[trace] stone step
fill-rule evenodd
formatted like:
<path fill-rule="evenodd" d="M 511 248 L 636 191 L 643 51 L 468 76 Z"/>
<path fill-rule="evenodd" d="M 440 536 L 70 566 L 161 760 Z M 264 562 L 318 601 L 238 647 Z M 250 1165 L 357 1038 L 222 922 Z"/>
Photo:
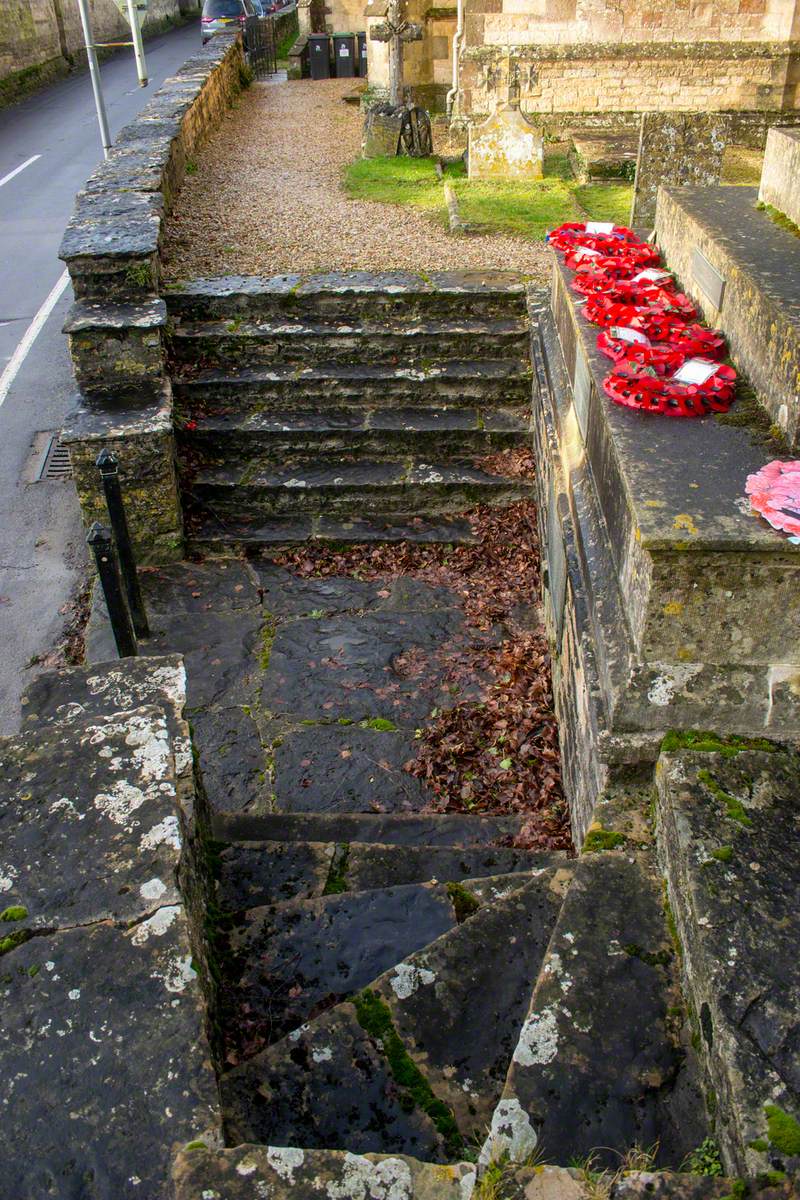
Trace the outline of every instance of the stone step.
<path fill-rule="evenodd" d="M 201 1143 L 178 1153 L 174 1168 L 175 1200 L 208 1200 L 219 1197 L 231 1200 L 331 1200 L 335 1197 L 341 1200 L 468 1200 L 475 1177 L 475 1165 L 467 1162 L 447 1166 L 424 1163 L 405 1155 L 359 1155 L 333 1150 L 243 1145 L 224 1150 L 208 1149 Z"/>
<path fill-rule="evenodd" d="M 382 317 L 398 321 L 461 318 L 467 308 L 474 319 L 490 319 L 525 315 L 526 289 L 523 277 L 509 272 L 437 272 L 421 275 L 399 271 L 376 274 L 365 272 L 332 273 L 313 276 L 288 275 L 270 278 L 231 276 L 196 280 L 170 288 L 165 295 L 169 315 L 182 320 L 228 320 L 260 318 L 351 322 Z"/>
<path fill-rule="evenodd" d="M 192 552 L 227 555 L 233 552 L 289 545 L 306 542 L 359 543 L 382 543 L 411 542 L 417 544 L 472 544 L 476 539 L 471 524 L 466 518 L 440 516 L 435 518 L 423 518 L 413 513 L 374 513 L 368 518 L 343 516 L 335 518 L 326 515 L 261 519 L 222 517 L 214 514 L 192 511 L 187 522 L 188 543 Z"/>
<path fill-rule="evenodd" d="M 504 1077 L 527 1007 L 530 990 L 548 943 L 569 873 L 552 869 L 482 907 L 419 951 L 406 956 L 398 954 L 354 1001 L 339 1005 L 222 1077 L 221 1088 L 229 1132 L 238 1140 L 328 1146 L 355 1151 L 386 1147 L 376 1121 L 365 1123 L 347 1101 L 362 1083 L 365 1062 L 371 1063 L 370 1086 L 383 1097 L 396 1096 L 409 1115 L 431 1118 L 438 1135 L 437 1155 L 456 1160 L 484 1132 L 502 1088 Z M 336 1106 L 323 1101 L 335 1070 L 338 1081 Z M 418 1107 L 424 1091 L 434 1103 Z M 405 1151 L 415 1146 L 414 1131 Z"/>
<path fill-rule="evenodd" d="M 508 1153 L 513 1161 L 524 1161 L 534 1150 L 557 1164 L 592 1157 L 600 1165 L 615 1169 L 631 1147 L 657 1147 L 657 1163 L 677 1167 L 708 1134 L 697 1068 L 684 1026 L 674 953 L 663 903 L 661 879 L 649 852 L 633 851 L 623 838 L 619 850 L 585 854 L 579 859 L 540 973 L 481 1159 L 484 1163 Z"/>
<path fill-rule="evenodd" d="M 169 340 L 170 357 L 179 370 L 183 367 L 250 367 L 293 363 L 314 364 L 392 363 L 417 364 L 464 358 L 526 358 L 529 336 L 527 321 L 521 318 L 480 320 L 462 315 L 461 319 L 384 324 L 368 321 L 351 324 L 339 320 L 323 323 L 283 319 L 268 321 L 243 320 L 182 322 L 173 328 Z"/>
<path fill-rule="evenodd" d="M 296 455 L 312 455 L 318 458 L 361 456 L 372 458 L 425 453 L 434 437 L 437 457 L 467 458 L 510 446 L 527 444 L 530 437 L 530 416 L 524 408 L 483 410 L 460 407 L 424 408 L 380 408 L 369 411 L 354 407 L 322 410 L 318 407 L 306 409 L 271 409 L 259 412 L 233 411 L 198 417 L 184 425 L 179 434 L 182 447 L 200 461 L 224 461 L 231 456 L 249 463 L 281 462 Z"/>
<path fill-rule="evenodd" d="M 281 1038 L 312 1017 L 359 991 L 400 959 L 429 944 L 477 910 L 483 900 L 524 886 L 524 876 L 513 875 L 484 880 L 400 885 L 285 902 L 247 910 L 226 937 L 223 1004 L 228 1054 L 243 1060 Z"/>
<path fill-rule="evenodd" d="M 202 469 L 186 484 L 194 506 L 222 515 L 245 516 L 266 518 L 324 511 L 328 514 L 362 514 L 412 511 L 427 515 L 449 511 L 459 512 L 480 503 L 507 504 L 530 495 L 532 485 L 523 480 L 490 473 L 470 464 L 389 460 L 370 460 L 329 463 L 308 460 L 252 472 L 238 463 Z"/>
<path fill-rule="evenodd" d="M 518 872 L 533 873 L 569 862 L 564 852 L 538 853 L 510 848 L 405 846 L 402 854 L 397 854 L 397 846 L 384 844 L 289 842 L 243 842 L 226 846 L 220 853 L 216 900 L 223 911 L 232 912 L 293 899 L 311 899 L 327 892 L 354 892 L 413 883 L 452 881 Z"/>
<path fill-rule="evenodd" d="M 462 848 L 509 846 L 524 824 L 519 816 L 480 816 L 464 814 L 295 814 L 239 812 L 214 814 L 212 828 L 213 835 L 221 841 L 258 841 L 386 844 L 392 846 L 425 846 Z"/>
<path fill-rule="evenodd" d="M 271 404 L 282 407 L 335 406 L 343 405 L 440 407 L 444 403 L 454 406 L 510 406 L 531 404 L 531 375 L 529 365 L 519 360 L 484 360 L 448 361 L 432 366 L 353 365 L 349 366 L 321 365 L 315 367 L 283 366 L 237 369 L 232 368 L 200 370 L 193 378 L 175 378 L 173 383 L 176 415 L 180 418 L 193 417 L 198 413 L 211 414 L 232 404 L 257 410 Z"/>

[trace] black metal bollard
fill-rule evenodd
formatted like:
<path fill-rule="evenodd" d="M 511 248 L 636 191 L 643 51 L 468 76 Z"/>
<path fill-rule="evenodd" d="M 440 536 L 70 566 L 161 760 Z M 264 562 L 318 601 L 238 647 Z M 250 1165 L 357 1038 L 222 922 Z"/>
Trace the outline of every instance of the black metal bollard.
<path fill-rule="evenodd" d="M 141 590 L 121 492 L 118 470 L 118 461 L 115 454 L 104 448 L 95 462 L 100 471 L 107 507 L 116 544 L 119 563 L 136 635 L 140 638 L 148 638 L 149 626 Z"/>
<path fill-rule="evenodd" d="M 111 530 L 97 522 L 92 525 L 86 540 L 93 551 L 118 653 L 120 658 L 138 655 L 138 645 L 120 575 L 112 538 Z"/>

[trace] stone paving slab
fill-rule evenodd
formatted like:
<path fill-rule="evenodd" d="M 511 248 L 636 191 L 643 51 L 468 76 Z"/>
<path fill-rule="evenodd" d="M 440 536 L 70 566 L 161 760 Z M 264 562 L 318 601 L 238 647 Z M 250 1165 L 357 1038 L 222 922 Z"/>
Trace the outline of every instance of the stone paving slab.
<path fill-rule="evenodd" d="M 8 910 L 19 911 L 18 920 L 3 919 L 4 933 L 18 934 L 107 920 L 123 923 L 138 920 L 161 905 L 179 903 L 175 874 L 182 845 L 173 764 L 166 720 L 161 711 L 153 707 L 83 721 L 52 724 L 46 736 L 8 739 L 0 746 L 0 828 L 2 847 L 0 892 Z"/>
<path fill-rule="evenodd" d="M 250 1036 L 274 1042 L 317 1012 L 358 991 L 395 962 L 439 937 L 458 923 L 454 905 L 445 885 L 421 884 L 328 896 L 253 909 L 245 914 L 241 925 L 229 935 L 229 948 L 234 960 L 244 968 L 232 978 L 229 1000 L 233 1013 L 228 1025 L 254 1031 Z"/>
<path fill-rule="evenodd" d="M 50 1196 L 65 1200 L 134 1200 L 167 1197 L 172 1151 L 218 1123 L 216 1086 L 207 1053 L 183 909 L 170 904 L 126 931 L 104 924 L 35 937 L 0 958 L 0 1058 L 3 1165 L 0 1193 L 6 1200 Z"/>
<path fill-rule="evenodd" d="M 267 775 L 268 759 L 254 715 L 248 706 L 225 706 L 195 710 L 192 714 L 193 737 L 206 801 L 210 814 L 269 810 L 271 793 Z"/>
<path fill-rule="evenodd" d="M 373 1039 L 359 1024 L 353 1004 L 346 1003 L 325 1014 L 241 1066 L 222 1076 L 220 1086 L 226 1117 L 226 1131 L 229 1142 L 250 1142 L 326 1149 L 333 1146 L 359 1154 L 374 1152 L 411 1154 L 430 1163 L 447 1161 L 441 1138 L 432 1120 L 417 1107 L 408 1107 Z"/>
<path fill-rule="evenodd" d="M 434 707 L 453 699 L 443 688 L 436 671 L 437 651 L 446 643 L 463 636 L 464 620 L 460 610 L 442 610 L 431 613 L 399 614 L 387 612 L 298 621 L 279 628 L 272 646 L 269 668 L 263 680 L 262 703 L 274 713 L 290 713 L 299 719 L 353 719 L 385 718 L 398 725 L 415 727 L 423 721 Z"/>
<path fill-rule="evenodd" d="M 402 768 L 416 756 L 413 734 L 378 730 L 358 726 L 322 725 L 298 730 L 287 735 L 275 751 L 275 803 L 280 812 L 407 812 L 422 811 L 430 805 L 431 796 L 422 783 Z"/>
<path fill-rule="evenodd" d="M 371 986 L 390 1010 L 396 1030 L 413 1059 L 419 1064 L 437 1097 L 451 1109 L 463 1137 L 471 1144 L 483 1138 L 504 1086 L 506 1072 L 528 1009 L 530 998 L 571 873 L 568 869 L 551 868 L 525 884 L 523 876 L 511 876 L 518 890 L 503 897 L 503 886 L 493 889 L 500 896 L 491 903 L 491 880 L 485 891 L 486 902 L 471 918 L 409 958 L 400 961 Z"/>
<path fill-rule="evenodd" d="M 257 609 L 260 599 L 256 583 L 251 573 L 242 561 L 234 559 L 218 559 L 209 563 L 183 562 L 169 565 L 143 569 L 140 574 L 144 599 L 148 613 L 154 616 L 170 618 L 175 615 L 211 612 L 230 612 L 246 609 Z"/>
<path fill-rule="evenodd" d="M 422 611 L 456 607 L 456 595 L 449 588 L 432 586 L 407 577 L 366 581 L 347 577 L 300 577 L 268 561 L 253 559 L 251 564 L 263 591 L 264 606 L 276 618 L 307 616 L 312 613 L 331 615 L 353 611 L 360 612 L 387 609 L 394 611 Z"/>
<path fill-rule="evenodd" d="M 708 1077 L 717 1097 L 717 1132 L 727 1162 L 748 1175 L 769 1169 L 800 1171 L 800 962 L 797 955 L 800 890 L 796 850 L 800 757 L 776 747 L 772 752 L 715 744 L 710 753 L 685 750 L 661 756 L 658 774 L 658 846 L 683 955 L 684 974 Z"/>
<path fill-rule="evenodd" d="M 357 1155 L 343 1151 L 243 1145 L 230 1150 L 216 1151 L 200 1148 L 180 1153 L 175 1165 L 176 1200 L 261 1200 L 267 1195 L 273 1200 L 376 1200 L 467 1200 L 474 1176 L 474 1165 L 467 1163 L 446 1166 L 423 1163 L 407 1156 Z"/>
<path fill-rule="evenodd" d="M 649 1147 L 659 1142 L 658 1161 L 676 1165 L 707 1136 L 700 1097 L 683 1085 L 680 1070 L 684 1055 L 676 1021 L 680 1000 L 671 972 L 672 950 L 662 905 L 661 882 L 647 854 L 620 852 L 592 853 L 579 858 L 513 1057 L 503 1096 L 495 1112 L 482 1159 L 509 1151 L 513 1160 L 522 1160 L 535 1149 L 552 1161 L 563 1163 L 595 1153 L 599 1162 L 616 1170 L 620 1156 L 634 1145 Z M 677 1123 L 670 1109 L 670 1095 L 679 1091 Z"/>

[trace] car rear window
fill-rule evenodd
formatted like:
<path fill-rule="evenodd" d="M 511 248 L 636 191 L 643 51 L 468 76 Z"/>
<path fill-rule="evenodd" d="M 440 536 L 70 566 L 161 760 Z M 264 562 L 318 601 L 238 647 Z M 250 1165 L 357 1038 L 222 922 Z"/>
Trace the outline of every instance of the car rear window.
<path fill-rule="evenodd" d="M 203 7 L 202 16 L 212 18 L 229 17 L 239 17 L 242 12 L 241 0 L 205 0 Z"/>

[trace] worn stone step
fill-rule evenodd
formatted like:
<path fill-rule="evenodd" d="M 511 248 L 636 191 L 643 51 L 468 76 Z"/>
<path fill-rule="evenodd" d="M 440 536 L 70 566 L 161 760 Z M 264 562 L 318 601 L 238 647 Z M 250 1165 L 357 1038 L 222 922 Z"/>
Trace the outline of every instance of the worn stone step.
<path fill-rule="evenodd" d="M 522 480 L 490 473 L 470 464 L 389 460 L 339 462 L 329 464 L 309 460 L 251 472 L 237 464 L 200 469 L 188 484 L 194 503 L 223 515 L 272 517 L 324 510 L 328 514 L 355 512 L 359 514 L 414 511 L 423 514 L 463 510 L 479 503 L 507 504 L 529 495 L 532 485 Z"/>
<path fill-rule="evenodd" d="M 245 367 L 297 363 L 351 364 L 380 363 L 422 364 L 462 358 L 513 358 L 524 360 L 528 349 L 529 332 L 526 320 L 520 317 L 482 320 L 463 314 L 460 319 L 381 324 L 372 320 L 351 324 L 335 319 L 325 323 L 281 319 L 273 320 L 192 321 L 179 323 L 171 332 L 169 345 L 172 362 L 179 367 Z"/>
<path fill-rule="evenodd" d="M 265 1051 L 255 1059 L 223 1075 L 220 1080 L 225 1131 L 228 1143 L 252 1142 L 319 1149 L 342 1149 L 354 1154 L 380 1153 L 410 1155 L 433 1164 L 461 1159 L 456 1145 L 449 1154 L 444 1139 L 430 1115 L 408 1100 L 389 1071 L 383 1053 L 369 1033 L 360 1025 L 354 1004 L 345 1002 Z"/>
<path fill-rule="evenodd" d="M 429 846 L 459 848 L 509 846 L 524 824 L 519 816 L 481 816 L 462 814 L 294 814 L 241 812 L 215 814 L 212 819 L 214 836 L 223 841 L 251 841 L 363 843 L 399 846 Z"/>
<path fill-rule="evenodd" d="M 440 1105 L 434 1119 L 447 1158 L 458 1158 L 484 1131 L 502 1089 L 506 1070 L 570 873 L 552 868 L 515 890 L 465 912 L 465 919 L 412 955 L 398 955 L 354 1000 L 310 1021 L 293 1034 L 222 1077 L 221 1088 L 229 1127 L 238 1139 L 284 1143 L 304 1137 L 306 1144 L 322 1143 L 323 1131 L 334 1136 L 326 1144 L 356 1150 L 364 1133 L 345 1104 L 331 1120 L 317 1112 L 333 1061 L 342 1066 L 344 1088 L 358 1080 L 366 1040 L 372 1062 L 372 1086 L 389 1096 L 394 1088 L 410 1109 L 409 1067 L 416 1070 Z M 305 1071 L 302 1094 L 295 1092 L 299 1064 Z M 340 1038 L 335 1047 L 330 1043 L 333 1030 Z"/>
<path fill-rule="evenodd" d="M 365 318 L 374 321 L 380 316 L 395 320 L 460 318 L 467 308 L 473 317 L 486 319 L 525 315 L 525 280 L 511 272 L 436 272 L 424 275 L 393 270 L 385 273 L 343 272 L 303 276 L 295 274 L 269 278 L 233 276 L 195 280 L 169 288 L 164 297 L 172 317 L 195 320 L 264 318 L 354 321 Z"/>
<path fill-rule="evenodd" d="M 355 892 L 377 888 L 433 881 L 456 881 L 502 874 L 538 872 L 568 862 L 565 852 L 538 853 L 504 847 L 467 847 L 405 846 L 401 855 L 396 846 L 383 844 L 291 842 L 242 842 L 227 845 L 220 853 L 216 900 L 223 911 L 233 912 L 297 898 L 312 899 L 335 887 L 337 892 Z"/>
<path fill-rule="evenodd" d="M 337 1200 L 468 1200 L 475 1177 L 475 1165 L 468 1162 L 447 1166 L 424 1163 L 405 1155 L 356 1155 L 344 1151 L 247 1144 L 224 1150 L 208 1149 L 201 1143 L 179 1153 L 174 1166 L 175 1200 L 209 1200 L 220 1196 L 230 1200 Z"/>
<path fill-rule="evenodd" d="M 661 878 L 648 851 L 635 851 L 622 840 L 619 850 L 585 854 L 579 859 L 541 970 L 480 1161 L 484 1162 L 508 1152 L 513 1161 L 524 1161 L 534 1150 L 550 1161 L 565 1163 L 593 1156 L 598 1164 L 616 1169 L 631 1146 L 657 1147 L 657 1163 L 676 1167 L 709 1135 L 696 1064 L 684 1022 L 673 947 L 663 903 Z"/>
<path fill-rule="evenodd" d="M 530 436 L 530 418 L 526 409 L 476 409 L 446 406 L 441 408 L 381 408 L 369 410 L 354 408 L 272 409 L 254 412 L 236 410 L 197 418 L 184 424 L 179 434 L 181 444 L 190 454 L 207 462 L 222 462 L 234 455 L 241 461 L 264 464 L 304 454 L 319 457 L 362 456 L 369 458 L 425 453 L 434 437 L 437 457 L 469 457 L 510 446 L 527 444 Z"/>
<path fill-rule="evenodd" d="M 256 410 L 268 404 L 286 407 L 359 405 L 384 406 L 439 406 L 444 402 L 454 406 L 511 406 L 531 403 L 531 374 L 529 365 L 519 360 L 486 360 L 448 361 L 432 366 L 355 365 L 351 366 L 321 365 L 315 367 L 285 366 L 235 369 L 231 368 L 202 370 L 191 378 L 174 378 L 175 413 L 182 418 L 195 416 L 200 411 L 209 414 L 231 403 Z"/>
<path fill-rule="evenodd" d="M 306 542 L 361 543 L 392 543 L 408 541 L 417 544 L 473 544 L 477 539 L 467 518 L 441 516 L 425 518 L 413 513 L 372 513 L 369 518 L 341 516 L 336 518 L 325 515 L 275 518 L 271 519 L 232 517 L 192 510 L 188 524 L 188 542 L 192 551 L 226 555 L 241 550 L 257 550 Z"/>
<path fill-rule="evenodd" d="M 494 887 L 502 893 L 523 886 L 524 877 L 515 875 L 491 880 L 413 884 L 326 895 L 308 900 L 296 900 L 247 910 L 226 938 L 224 1007 L 228 1053 L 244 1059 L 299 1027 L 302 1023 L 358 991 L 399 960 L 427 945 L 478 909 L 484 897 L 491 902 Z M 339 881 L 331 873 L 329 886 L 336 887 Z"/>

